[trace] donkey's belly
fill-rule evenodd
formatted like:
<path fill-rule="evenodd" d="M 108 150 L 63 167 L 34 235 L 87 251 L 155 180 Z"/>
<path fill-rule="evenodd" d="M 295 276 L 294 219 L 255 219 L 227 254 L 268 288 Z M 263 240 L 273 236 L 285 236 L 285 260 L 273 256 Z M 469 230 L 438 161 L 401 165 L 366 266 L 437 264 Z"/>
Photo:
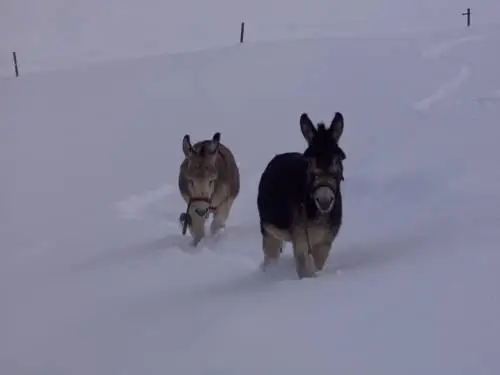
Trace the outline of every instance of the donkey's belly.
<path fill-rule="evenodd" d="M 280 229 L 277 227 L 271 224 L 263 224 L 263 229 L 268 233 L 274 237 L 282 241 L 291 242 L 292 240 L 291 232 L 288 230 L 284 229 Z"/>
<path fill-rule="evenodd" d="M 272 224 L 267 223 L 263 224 L 263 228 L 267 233 L 280 240 L 288 242 L 291 242 L 293 237 L 299 240 L 307 241 L 311 246 L 317 244 L 326 243 L 330 242 L 337 232 L 338 231 L 338 227 L 325 224 L 321 224 L 309 222 L 306 224 L 302 223 L 298 223 L 291 228 L 287 229 L 281 229 Z"/>

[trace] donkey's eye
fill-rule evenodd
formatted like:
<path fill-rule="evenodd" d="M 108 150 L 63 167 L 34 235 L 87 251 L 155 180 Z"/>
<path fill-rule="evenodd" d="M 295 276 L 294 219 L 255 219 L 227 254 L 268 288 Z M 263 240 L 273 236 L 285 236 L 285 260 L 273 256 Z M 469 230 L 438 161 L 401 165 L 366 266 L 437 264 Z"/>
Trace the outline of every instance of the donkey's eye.
<path fill-rule="evenodd" d="M 194 183 L 192 179 L 188 179 L 188 183 L 190 187 L 193 187 L 194 185 Z"/>
<path fill-rule="evenodd" d="M 337 161 L 339 160 L 334 160 L 330 167 L 329 168 L 329 172 L 333 173 L 337 173 L 342 170 L 341 164 Z"/>

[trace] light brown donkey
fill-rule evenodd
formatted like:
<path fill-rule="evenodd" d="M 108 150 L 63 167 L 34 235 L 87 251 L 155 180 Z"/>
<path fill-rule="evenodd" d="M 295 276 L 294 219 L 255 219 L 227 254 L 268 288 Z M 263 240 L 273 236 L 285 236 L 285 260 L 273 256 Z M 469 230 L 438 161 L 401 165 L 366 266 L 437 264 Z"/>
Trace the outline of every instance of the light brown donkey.
<path fill-rule="evenodd" d="M 187 227 L 193 239 L 193 246 L 197 245 L 205 235 L 205 223 L 211 212 L 213 217 L 211 225 L 211 234 L 215 234 L 224 227 L 232 206 L 240 191 L 240 174 L 233 153 L 224 145 L 220 141 L 220 133 L 216 132 L 211 140 L 207 139 L 191 145 L 190 137 L 187 133 L 182 140 L 182 147 L 185 157 L 180 166 L 178 184 L 180 192 L 188 206 L 186 213 L 182 214 L 180 219 L 184 226 L 184 234 Z"/>

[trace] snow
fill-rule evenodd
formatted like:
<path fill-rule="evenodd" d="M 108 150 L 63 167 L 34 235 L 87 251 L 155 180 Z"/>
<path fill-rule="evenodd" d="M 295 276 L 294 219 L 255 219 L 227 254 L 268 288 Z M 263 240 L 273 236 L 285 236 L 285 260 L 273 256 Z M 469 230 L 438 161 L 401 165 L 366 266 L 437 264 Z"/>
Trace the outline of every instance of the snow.
<path fill-rule="evenodd" d="M 472 27 L 496 24 L 498 20 L 498 0 L 492 0 L 368 0 L 251 0 L 120 0 L 43 0 L 1 0 L 0 5 L 0 76 L 12 76 L 14 72 L 12 65 L 12 51 L 17 51 L 20 73 L 24 75 L 32 72 L 86 65 L 90 63 L 104 62 L 169 53 L 184 52 L 231 46 L 239 42 L 241 21 L 245 21 L 245 41 L 281 40 L 300 37 L 350 36 L 378 36 L 391 37 L 396 35 L 464 28 L 466 21 L 462 14 L 468 7 L 472 8 Z"/>
<path fill-rule="evenodd" d="M 500 26 L 486 25 L 403 36 L 380 37 L 303 35 L 301 39 L 256 41 L 239 45 L 210 45 L 207 50 L 167 55 L 168 41 L 152 55 L 125 59 L 119 45 L 104 58 L 109 61 L 90 65 L 55 39 L 46 42 L 54 50 L 37 54 L 30 73 L 1 81 L 0 90 L 0 283 L 0 373 L 9 375 L 166 374 L 381 374 L 492 375 L 500 372 L 500 255 L 499 251 L 500 161 L 498 118 L 500 114 Z M 341 142 L 346 154 L 344 190 L 345 221 L 324 271 L 315 279 L 297 280 L 289 245 L 276 268 L 264 273 L 259 268 L 262 257 L 256 202 L 258 179 L 274 153 L 305 149 L 297 120 L 304 110 L 316 121 L 329 121 L 337 110 L 344 114 L 346 123 Z M 181 139 L 188 132 L 193 141 L 209 137 L 220 130 L 223 142 L 233 150 L 241 172 L 242 187 L 225 231 L 215 238 L 206 238 L 197 250 L 190 248 L 176 221 L 185 206 L 177 190 L 177 171 L 182 158 Z M 51 15 L 57 5 L 83 19 L 79 25 L 88 31 L 94 2 L 80 2 L 76 9 L 56 1 L 39 9 Z M 56 70 L 52 57 L 65 52 L 72 69 Z M 23 22 L 24 33 L 12 35 L 30 49 L 29 41 L 36 33 Z M 108 12 L 131 18 L 132 0 Z M 154 34 L 152 29 L 133 40 L 134 45 Z"/>

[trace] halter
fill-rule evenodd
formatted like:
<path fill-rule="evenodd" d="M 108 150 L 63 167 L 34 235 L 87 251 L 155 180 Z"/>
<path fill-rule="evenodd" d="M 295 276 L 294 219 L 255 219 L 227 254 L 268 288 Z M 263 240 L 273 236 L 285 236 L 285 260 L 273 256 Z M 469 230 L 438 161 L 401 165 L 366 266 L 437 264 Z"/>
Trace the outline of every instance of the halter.
<path fill-rule="evenodd" d="M 309 177 L 308 190 L 310 193 L 310 195 L 314 195 L 315 192 L 320 188 L 324 187 L 332 189 L 331 188 L 333 187 L 329 184 L 324 182 L 317 183 L 319 184 L 314 184 L 315 178 L 319 175 L 317 175 L 313 173 L 309 173 Z M 319 176 L 327 176 L 328 178 L 332 177 L 334 180 L 337 186 L 340 186 L 341 181 L 345 180 L 344 179 L 343 172 L 343 165 L 341 161 L 340 162 L 339 172 L 332 173 L 324 172 L 321 174 Z"/>

